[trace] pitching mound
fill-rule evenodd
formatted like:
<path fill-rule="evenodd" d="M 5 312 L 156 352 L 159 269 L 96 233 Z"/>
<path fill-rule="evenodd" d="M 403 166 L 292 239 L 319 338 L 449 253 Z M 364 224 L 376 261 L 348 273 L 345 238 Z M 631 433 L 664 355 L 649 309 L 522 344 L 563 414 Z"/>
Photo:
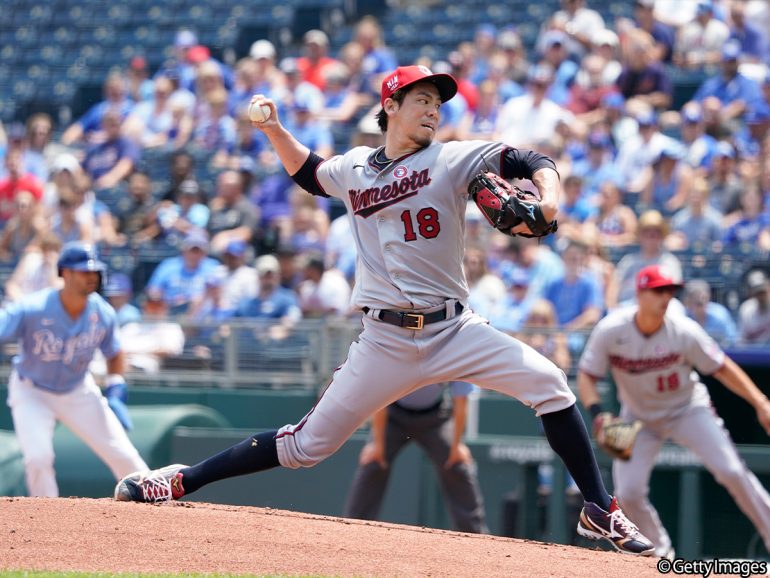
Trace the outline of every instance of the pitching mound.
<path fill-rule="evenodd" d="M 659 576 L 653 560 L 601 551 L 491 536 L 482 536 L 400 525 L 357 521 L 260 508 L 184 502 L 159 505 L 120 503 L 107 499 L 0 498 L 0 569 L 101 572 L 259 574 L 403 577 L 534 577 Z"/>

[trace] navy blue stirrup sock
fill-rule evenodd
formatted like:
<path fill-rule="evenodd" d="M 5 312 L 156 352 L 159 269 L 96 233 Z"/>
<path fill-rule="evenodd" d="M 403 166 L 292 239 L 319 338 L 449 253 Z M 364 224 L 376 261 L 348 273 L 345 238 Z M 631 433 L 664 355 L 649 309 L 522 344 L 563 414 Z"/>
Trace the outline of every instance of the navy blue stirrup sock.
<path fill-rule="evenodd" d="M 609 508 L 611 499 L 602 480 L 585 424 L 575 404 L 568 408 L 541 416 L 543 427 L 550 446 L 562 460 L 581 492 L 586 501 L 594 502 L 607 512 Z"/>
<path fill-rule="evenodd" d="M 254 435 L 223 451 L 191 467 L 181 469 L 183 476 L 182 484 L 186 495 L 193 492 L 210 483 L 231 477 L 253 473 L 280 466 L 277 454 L 276 439 L 277 430 L 272 430 Z"/>

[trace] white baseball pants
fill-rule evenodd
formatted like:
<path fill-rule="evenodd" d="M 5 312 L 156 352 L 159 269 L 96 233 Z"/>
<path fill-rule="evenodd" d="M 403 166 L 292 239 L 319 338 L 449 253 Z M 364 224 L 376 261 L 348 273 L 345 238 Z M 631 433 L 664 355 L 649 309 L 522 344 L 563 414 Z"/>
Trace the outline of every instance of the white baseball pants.
<path fill-rule="evenodd" d="M 129 438 L 90 374 L 86 374 L 84 382 L 72 391 L 64 394 L 52 393 L 34 386 L 30 380 L 21 378 L 14 370 L 10 376 L 8 392 L 8 405 L 11 409 L 16 436 L 19 442 L 24 460 L 27 489 L 29 496 L 58 497 L 58 487 L 55 476 L 53 439 L 56 422 L 60 421 L 89 446 L 100 459 L 109 467 L 116 480 L 132 472 L 149 469 Z"/>
<path fill-rule="evenodd" d="M 311 467 L 334 453 L 371 414 L 424 385 L 447 381 L 465 381 L 515 397 L 541 415 L 568 408 L 576 402 L 563 372 L 549 360 L 518 340 L 491 327 L 485 319 L 467 309 L 457 316 L 414 330 L 398 327 L 363 316 L 364 330 L 350 348 L 347 360 L 335 373 L 331 382 L 314 407 L 298 424 L 281 427 L 277 435 L 277 448 L 280 465 L 290 468 Z"/>

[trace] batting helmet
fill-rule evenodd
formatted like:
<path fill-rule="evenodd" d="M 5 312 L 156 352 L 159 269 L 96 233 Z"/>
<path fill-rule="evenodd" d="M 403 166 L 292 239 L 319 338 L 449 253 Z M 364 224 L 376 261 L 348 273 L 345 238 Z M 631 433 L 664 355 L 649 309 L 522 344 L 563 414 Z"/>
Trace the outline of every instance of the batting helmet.
<path fill-rule="evenodd" d="M 104 274 L 107 270 L 107 265 L 99 259 L 97 248 L 93 245 L 79 241 L 74 241 L 65 244 L 61 251 L 57 264 L 59 275 L 61 275 L 63 269 L 68 269 L 78 271 L 94 271 Z"/>

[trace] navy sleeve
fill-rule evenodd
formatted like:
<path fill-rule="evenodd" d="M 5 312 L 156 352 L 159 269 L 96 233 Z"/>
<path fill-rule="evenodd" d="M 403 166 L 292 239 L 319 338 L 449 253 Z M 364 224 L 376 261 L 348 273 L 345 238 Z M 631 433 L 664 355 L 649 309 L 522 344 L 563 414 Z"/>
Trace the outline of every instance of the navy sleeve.
<path fill-rule="evenodd" d="M 291 177 L 295 183 L 311 194 L 324 197 L 330 197 L 323 190 L 315 178 L 315 173 L 318 166 L 323 162 L 323 158 L 311 151 L 308 157 L 300 169 Z"/>
<path fill-rule="evenodd" d="M 530 180 L 535 172 L 542 168 L 550 168 L 556 171 L 556 166 L 554 162 L 550 157 L 534 151 L 528 150 L 521 150 L 513 148 L 507 148 L 503 153 L 502 159 L 501 176 L 506 179 L 525 179 Z"/>

